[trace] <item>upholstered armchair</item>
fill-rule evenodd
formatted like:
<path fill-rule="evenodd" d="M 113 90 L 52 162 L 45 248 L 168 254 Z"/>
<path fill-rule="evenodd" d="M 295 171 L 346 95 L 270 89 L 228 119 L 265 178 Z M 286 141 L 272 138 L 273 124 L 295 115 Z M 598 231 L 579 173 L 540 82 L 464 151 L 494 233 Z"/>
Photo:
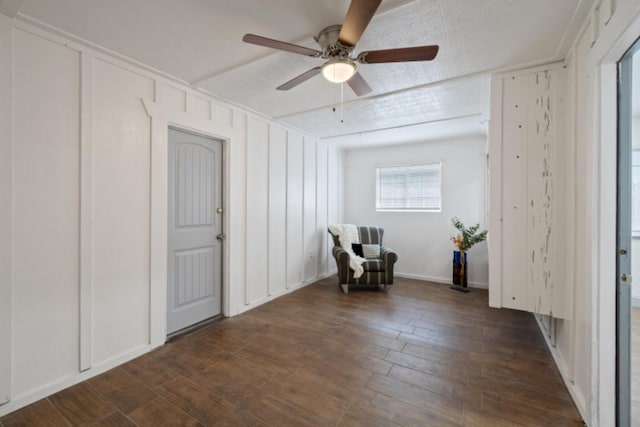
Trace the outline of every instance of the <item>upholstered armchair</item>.
<path fill-rule="evenodd" d="M 333 239 L 334 245 L 332 252 L 337 265 L 339 283 L 344 293 L 348 293 L 349 285 L 377 285 L 381 289 L 386 290 L 386 287 L 394 284 L 394 276 L 393 272 L 394 264 L 397 260 L 397 254 L 390 249 L 382 246 L 382 242 L 384 231 L 382 227 L 364 226 L 356 226 L 359 236 L 360 244 L 366 249 L 371 249 L 371 245 L 376 245 L 371 253 L 364 253 L 365 262 L 361 264 L 365 272 L 358 278 L 354 278 L 354 270 L 350 268 L 350 254 L 341 245 L 339 236 L 328 230 Z M 379 247 L 379 255 L 375 253 L 378 245 Z"/>

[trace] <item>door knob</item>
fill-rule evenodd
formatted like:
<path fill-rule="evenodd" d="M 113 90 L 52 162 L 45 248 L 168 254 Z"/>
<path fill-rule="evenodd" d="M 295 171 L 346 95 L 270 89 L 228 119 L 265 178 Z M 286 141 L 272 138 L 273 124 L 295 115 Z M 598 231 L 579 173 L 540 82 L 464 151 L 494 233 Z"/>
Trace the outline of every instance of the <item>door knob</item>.
<path fill-rule="evenodd" d="M 222 233 L 218 234 L 216 237 L 217 239 L 223 241 L 221 240 L 225 240 L 226 236 Z"/>

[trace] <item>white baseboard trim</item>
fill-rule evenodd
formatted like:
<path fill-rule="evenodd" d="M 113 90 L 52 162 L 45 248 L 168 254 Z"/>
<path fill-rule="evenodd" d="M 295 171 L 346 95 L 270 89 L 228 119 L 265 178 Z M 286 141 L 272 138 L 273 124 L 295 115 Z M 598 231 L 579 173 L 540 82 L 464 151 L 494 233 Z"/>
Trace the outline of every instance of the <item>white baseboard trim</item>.
<path fill-rule="evenodd" d="M 393 272 L 396 277 L 427 281 L 446 284 L 452 285 L 452 281 L 450 277 L 448 278 L 421 275 L 411 274 L 409 273 Z M 484 289 L 488 289 L 488 284 L 486 283 L 468 281 L 468 286 L 472 288 Z"/>
<path fill-rule="evenodd" d="M 14 397 L 8 402 L 0 406 L 0 417 L 1 417 L 60 391 L 105 372 L 153 350 L 158 347 L 147 345 L 122 354 L 95 365 L 86 371 L 76 373 L 64 378 L 60 379 L 28 392 Z"/>
<path fill-rule="evenodd" d="M 568 390 L 581 416 L 583 421 L 588 419 L 587 414 L 586 400 L 580 391 L 576 388 L 574 383 L 569 378 L 566 364 L 555 346 L 553 346 L 538 316 L 534 315 L 534 317 L 545 340 L 545 342 L 560 373 L 564 383 Z"/>

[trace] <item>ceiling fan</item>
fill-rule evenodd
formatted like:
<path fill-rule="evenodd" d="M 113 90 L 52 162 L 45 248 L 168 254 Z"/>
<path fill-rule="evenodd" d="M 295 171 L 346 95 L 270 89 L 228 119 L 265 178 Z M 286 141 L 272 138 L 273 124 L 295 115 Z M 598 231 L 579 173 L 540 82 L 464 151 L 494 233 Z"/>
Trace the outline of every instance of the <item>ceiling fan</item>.
<path fill-rule="evenodd" d="M 328 60 L 321 66 L 315 67 L 299 75 L 279 86 L 276 90 L 288 90 L 321 73 L 328 80 L 334 83 L 341 83 L 346 82 L 357 95 L 362 96 L 372 91 L 371 87 L 357 71 L 356 62 L 363 64 L 434 60 L 440 47 L 434 45 L 378 50 L 361 52 L 355 57 L 350 56 L 352 52 L 375 13 L 382 0 L 352 0 L 342 25 L 332 25 L 322 30 L 315 39 L 320 46 L 321 50 L 313 49 L 298 45 L 251 34 L 244 34 L 243 41 L 249 43 L 303 55 Z"/>

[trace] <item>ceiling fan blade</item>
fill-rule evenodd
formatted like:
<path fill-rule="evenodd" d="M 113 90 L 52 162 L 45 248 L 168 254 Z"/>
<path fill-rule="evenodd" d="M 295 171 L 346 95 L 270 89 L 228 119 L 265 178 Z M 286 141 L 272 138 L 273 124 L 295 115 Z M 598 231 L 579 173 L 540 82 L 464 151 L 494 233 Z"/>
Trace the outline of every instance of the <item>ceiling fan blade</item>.
<path fill-rule="evenodd" d="M 344 46 L 349 47 L 354 47 L 360 39 L 367 26 L 373 17 L 382 0 L 352 0 L 341 28 L 338 41 Z"/>
<path fill-rule="evenodd" d="M 276 90 L 288 90 L 306 81 L 315 76 L 321 72 L 322 67 L 318 66 L 309 70 L 279 86 Z"/>
<path fill-rule="evenodd" d="M 252 34 L 245 34 L 243 37 L 243 41 L 249 43 L 271 48 L 285 51 L 313 57 L 317 57 L 323 55 L 320 51 L 302 46 L 297 45 L 281 41 L 260 36 Z"/>
<path fill-rule="evenodd" d="M 431 45 L 429 46 L 423 46 L 370 51 L 361 52 L 358 56 L 358 61 L 365 64 L 378 63 L 400 62 L 417 61 L 424 61 L 433 60 L 436 56 L 439 49 L 439 45 Z"/>
<path fill-rule="evenodd" d="M 359 72 L 357 72 L 346 82 L 351 88 L 357 96 L 362 96 L 372 91 L 372 89 Z"/>

